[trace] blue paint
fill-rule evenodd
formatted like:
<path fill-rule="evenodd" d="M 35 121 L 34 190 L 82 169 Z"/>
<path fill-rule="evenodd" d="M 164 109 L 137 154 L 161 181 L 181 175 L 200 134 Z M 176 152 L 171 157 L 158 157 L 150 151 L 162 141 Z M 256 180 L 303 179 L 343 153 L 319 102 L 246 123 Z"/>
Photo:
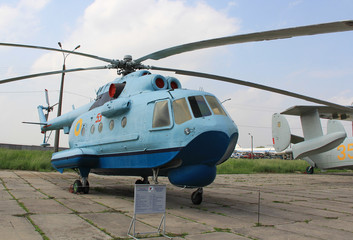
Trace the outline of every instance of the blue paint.
<path fill-rule="evenodd" d="M 172 149 L 167 149 L 151 151 L 135 152 L 118 154 L 100 155 L 87 155 L 87 154 L 64 157 L 62 158 L 52 159 L 51 163 L 56 169 L 69 168 L 76 168 L 80 167 L 87 168 L 102 168 L 133 169 L 147 168 L 149 169 L 158 167 L 163 165 L 174 159 L 174 158 L 179 152 L 181 148 L 174 148 Z"/>
<path fill-rule="evenodd" d="M 172 78 L 166 78 L 160 75 L 151 74 L 147 71 L 139 71 L 127 75 L 103 86 L 98 90 L 96 102 L 72 111 L 48 122 L 47 130 L 53 130 L 63 128 L 69 129 L 69 141 L 70 149 L 53 154 L 52 166 L 61 172 L 67 168 L 78 168 L 84 178 L 90 173 L 141 176 L 152 176 L 152 169 L 159 168 L 159 176 L 168 176 L 172 184 L 190 187 L 201 187 L 212 183 L 216 175 L 216 165 L 226 160 L 233 150 L 238 137 L 238 129 L 234 123 L 224 111 L 220 111 L 222 105 L 212 94 L 201 91 L 182 89 L 179 80 Z M 118 98 L 112 97 L 108 93 L 111 83 L 115 84 L 119 83 L 125 86 Z M 186 103 L 179 106 L 177 100 L 181 100 Z M 178 85 L 179 89 L 172 89 L 172 80 L 174 87 Z M 160 81 L 164 82 L 163 87 L 159 88 Z M 175 121 L 176 116 L 184 121 Z M 161 125 L 154 125 L 156 122 Z M 162 101 L 162 105 L 157 106 Z"/>
<path fill-rule="evenodd" d="M 202 164 L 198 164 L 200 165 L 193 165 L 185 166 L 170 170 L 168 173 L 168 177 L 170 182 L 174 185 L 182 187 L 203 187 L 208 185 L 212 183 L 214 180 L 216 176 L 216 167 Z"/>
<path fill-rule="evenodd" d="M 125 169 L 129 168 L 133 169 L 140 168 L 149 168 L 149 169 L 158 167 L 163 165 L 174 159 L 173 158 L 180 152 L 180 147 L 176 149 L 168 149 L 152 151 L 137 152 L 131 153 L 118 154 L 106 155 L 100 156 L 100 159 L 98 168 L 125 168 Z"/>
<path fill-rule="evenodd" d="M 210 132 L 205 132 L 201 134 L 192 140 L 180 153 L 177 157 L 183 160 L 183 166 L 188 165 L 196 164 L 215 165 L 223 156 L 226 151 L 230 141 L 230 139 L 224 132 L 218 131 L 208 131 Z"/>

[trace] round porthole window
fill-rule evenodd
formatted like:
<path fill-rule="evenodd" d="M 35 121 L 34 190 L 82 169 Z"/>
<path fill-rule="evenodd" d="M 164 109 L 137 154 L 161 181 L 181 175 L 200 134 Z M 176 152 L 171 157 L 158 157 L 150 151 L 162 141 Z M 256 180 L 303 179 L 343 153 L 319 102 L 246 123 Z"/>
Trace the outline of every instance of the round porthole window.
<path fill-rule="evenodd" d="M 103 123 L 101 122 L 98 126 L 98 131 L 101 132 L 102 132 L 103 127 Z"/>
<path fill-rule="evenodd" d="M 121 126 L 124 128 L 126 126 L 127 122 L 126 116 L 125 118 L 124 116 L 121 122 Z"/>
<path fill-rule="evenodd" d="M 95 130 L 95 125 L 92 125 L 90 130 L 91 134 L 93 134 Z"/>
<path fill-rule="evenodd" d="M 113 130 L 114 126 L 114 120 L 111 120 L 109 123 L 109 129 L 112 130 Z"/>

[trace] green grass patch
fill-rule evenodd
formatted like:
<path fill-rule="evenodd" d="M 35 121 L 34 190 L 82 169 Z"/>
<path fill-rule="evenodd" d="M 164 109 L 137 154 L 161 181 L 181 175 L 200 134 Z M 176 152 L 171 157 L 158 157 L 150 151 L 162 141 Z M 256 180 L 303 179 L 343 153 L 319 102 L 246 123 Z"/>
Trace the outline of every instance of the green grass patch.
<path fill-rule="evenodd" d="M 232 158 L 227 161 L 217 166 L 217 174 L 241 174 L 264 173 L 288 173 L 301 172 L 305 172 L 305 168 L 309 166 L 307 162 L 303 160 L 293 160 L 271 159 L 234 159 Z"/>
<path fill-rule="evenodd" d="M 52 151 L 26 150 L 18 150 L 6 149 L 0 148 L 0 169 L 20 170 L 43 171 L 52 171 L 54 170 L 51 165 L 51 159 Z"/>

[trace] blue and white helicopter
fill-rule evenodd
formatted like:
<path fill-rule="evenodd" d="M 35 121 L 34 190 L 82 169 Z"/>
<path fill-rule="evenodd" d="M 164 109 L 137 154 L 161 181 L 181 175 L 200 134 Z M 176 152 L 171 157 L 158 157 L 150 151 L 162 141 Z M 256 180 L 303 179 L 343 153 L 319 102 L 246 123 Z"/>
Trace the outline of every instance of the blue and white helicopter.
<path fill-rule="evenodd" d="M 182 75 L 213 79 L 262 89 L 349 111 L 353 109 L 332 103 L 290 92 L 241 80 L 203 73 L 145 65 L 141 62 L 148 60 L 159 60 L 173 55 L 205 48 L 248 42 L 280 39 L 300 36 L 353 30 L 353 20 L 329 23 L 218 38 L 180 45 L 159 51 L 134 60 L 128 55 L 122 60 L 108 59 L 84 53 L 31 45 L 0 43 L 1 46 L 32 48 L 73 54 L 96 59 L 109 63 L 108 65 L 102 66 L 54 71 L 23 76 L 1 80 L 0 84 L 41 76 L 88 70 L 115 69 L 123 76 L 106 84 L 98 90 L 95 101 L 48 121 L 46 113 L 52 111 L 52 106 L 38 106 L 42 133 L 63 128 L 64 133 L 69 134 L 69 149 L 54 153 L 51 160 L 53 167 L 62 173 L 66 169 L 78 169 L 80 178 L 74 182 L 74 192 L 89 193 L 88 173 L 111 175 L 141 176 L 137 184 L 149 183 L 148 178 L 152 177 L 153 182 L 157 183 L 158 176 L 167 176 L 172 184 L 180 187 L 197 188 L 191 197 L 193 204 L 201 204 L 204 187 L 212 183 L 216 176 L 216 166 L 226 161 L 231 155 L 236 145 L 239 133 L 237 127 L 218 99 L 213 94 L 201 91 L 183 89 L 178 79 L 151 73 L 150 70 L 169 71 Z"/>

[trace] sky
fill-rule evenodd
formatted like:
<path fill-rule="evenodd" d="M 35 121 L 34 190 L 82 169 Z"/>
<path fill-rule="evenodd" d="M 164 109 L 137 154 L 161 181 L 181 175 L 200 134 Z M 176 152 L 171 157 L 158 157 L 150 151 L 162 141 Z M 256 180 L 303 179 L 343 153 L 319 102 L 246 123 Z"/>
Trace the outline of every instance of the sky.
<path fill-rule="evenodd" d="M 78 51 L 112 59 L 122 59 L 124 55 L 129 54 L 137 58 L 162 49 L 185 43 L 212 38 L 292 27 L 352 19 L 353 1 L 347 0 L 334 1 L 330 0 L 266 0 L 230 0 L 193 0 L 77 0 L 73 1 L 65 0 L 0 0 L 0 42 L 8 42 L 57 48 L 60 41 L 64 49 L 71 50 L 80 45 Z M 203 72 L 230 77 L 283 89 L 344 105 L 351 105 L 353 101 L 352 81 L 353 77 L 353 49 L 350 45 L 353 41 L 353 31 L 329 34 L 218 47 L 181 54 L 157 61 L 147 60 L 144 64 Z M 171 73 L 152 71 L 168 76 L 175 76 L 181 81 L 183 88 L 202 90 L 213 93 L 222 101 L 231 98 L 223 104 L 239 129 L 239 144 L 243 147 L 250 147 L 252 135 L 255 146 L 268 146 L 272 144 L 271 127 L 271 117 L 273 113 L 280 112 L 294 105 L 310 105 L 311 103 L 293 98 L 233 84 L 176 75 Z M 44 140 L 38 126 L 23 124 L 23 121 L 38 121 L 37 105 L 45 105 L 44 89 L 48 89 L 51 104 L 57 103 L 61 74 L 31 79 L 0 85 L 1 130 L 0 143 L 38 145 Z M 0 79 L 47 71 L 61 70 L 64 56 L 58 52 L 0 46 Z M 65 74 L 63 113 L 92 101 L 99 87 L 117 77 L 116 70 L 101 70 Z M 71 55 L 66 58 L 66 68 L 100 66 L 106 63 Z M 288 118 L 293 134 L 302 135 L 299 118 L 289 116 Z M 352 122 L 343 122 L 348 135 L 352 137 Z M 68 136 L 61 134 L 60 146 L 68 147 Z M 48 117 L 53 118 L 56 114 L 57 108 Z M 53 145 L 54 133 L 48 142 Z M 326 122 L 322 121 L 325 132 Z"/>

